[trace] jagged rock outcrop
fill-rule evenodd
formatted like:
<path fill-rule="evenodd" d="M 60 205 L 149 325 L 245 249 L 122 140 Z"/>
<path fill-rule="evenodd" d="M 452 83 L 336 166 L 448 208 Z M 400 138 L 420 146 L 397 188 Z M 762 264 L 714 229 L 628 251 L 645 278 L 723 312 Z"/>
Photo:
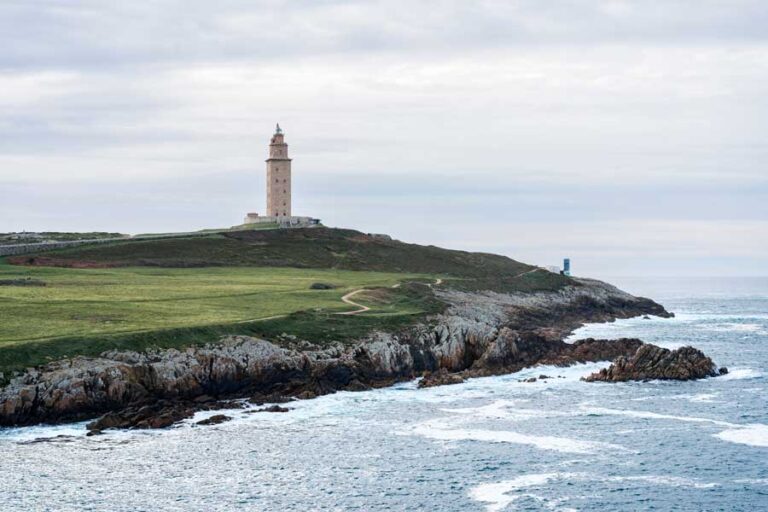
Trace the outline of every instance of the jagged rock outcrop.
<path fill-rule="evenodd" d="M 631 356 L 620 356 L 609 367 L 587 376 L 583 380 L 591 382 L 596 381 L 614 382 L 656 380 L 690 380 L 716 376 L 718 372 L 712 360 L 699 350 L 689 346 L 671 350 L 649 344 L 644 344 Z"/>
<path fill-rule="evenodd" d="M 418 388 L 425 388 L 446 385 L 457 384 L 465 382 L 465 378 L 461 375 L 457 373 L 450 373 L 444 368 L 442 368 L 435 372 L 426 372 L 422 379 L 418 383 Z"/>
<path fill-rule="evenodd" d="M 191 417 L 194 413 L 194 409 L 190 405 L 162 400 L 152 404 L 128 407 L 117 412 L 111 412 L 88 424 L 87 429 L 92 432 L 99 432 L 103 430 L 114 428 L 138 428 L 143 429 L 164 428 L 184 419 Z"/>
<path fill-rule="evenodd" d="M 97 358 L 78 358 L 52 363 L 16 378 L 0 392 L 0 425 L 19 425 L 87 419 L 107 413 L 91 427 L 96 430 L 128 426 L 147 427 L 162 426 L 188 416 L 191 411 L 211 408 L 211 400 L 257 395 L 308 398 L 340 390 L 363 390 L 417 377 L 428 371 L 464 372 L 463 377 L 513 372 L 535 364 L 567 365 L 576 362 L 607 360 L 636 353 L 640 340 L 586 340 L 572 344 L 563 343 L 563 336 L 585 322 L 604 321 L 646 314 L 670 316 L 661 306 L 647 299 L 634 297 L 604 283 L 582 280 L 575 286 L 558 291 L 525 294 L 473 293 L 444 290 L 435 293 L 450 305 L 444 313 L 430 318 L 428 322 L 393 333 L 375 332 L 355 343 L 318 346 L 305 342 L 300 349 L 287 348 L 265 340 L 235 336 L 210 345 L 143 353 L 110 351 Z"/>
<path fill-rule="evenodd" d="M 216 425 L 232 420 L 232 417 L 222 414 L 218 414 L 197 422 L 197 425 L 207 426 L 212 425 Z"/>

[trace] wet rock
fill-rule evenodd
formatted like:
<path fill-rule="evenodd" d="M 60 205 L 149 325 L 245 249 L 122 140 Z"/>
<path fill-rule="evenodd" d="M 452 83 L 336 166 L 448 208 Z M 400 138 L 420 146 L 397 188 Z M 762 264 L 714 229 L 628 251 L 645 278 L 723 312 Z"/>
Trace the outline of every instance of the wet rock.
<path fill-rule="evenodd" d="M 283 407 L 276 404 L 271 406 L 251 411 L 247 411 L 247 413 L 258 413 L 262 412 L 281 413 L 288 412 L 293 409 Z"/>
<path fill-rule="evenodd" d="M 52 437 L 36 438 L 31 440 L 25 441 L 21 441 L 17 444 L 23 445 L 27 445 L 43 443 L 67 443 L 75 441 L 77 439 L 75 436 L 67 435 L 62 434 L 57 436 Z"/>
<path fill-rule="evenodd" d="M 457 384 L 465 382 L 465 378 L 460 374 L 448 372 L 445 368 L 442 368 L 435 372 L 426 372 L 418 384 L 418 388 L 425 388 L 443 385 L 448 385 Z"/>
<path fill-rule="evenodd" d="M 196 424 L 204 426 L 221 424 L 222 423 L 232 420 L 232 417 L 222 414 L 218 414 L 197 422 Z"/>
<path fill-rule="evenodd" d="M 710 358 L 705 355 L 699 350 L 689 346 L 671 350 L 648 344 L 642 345 L 631 357 L 619 356 L 609 368 L 605 368 L 582 379 L 589 382 L 598 381 L 613 382 L 659 380 L 691 380 L 717 376 L 716 367 Z"/>
<path fill-rule="evenodd" d="M 276 393 L 266 395 L 262 394 L 256 394 L 252 396 L 249 400 L 252 404 L 259 406 L 269 403 L 275 404 L 286 403 L 290 402 L 294 400 L 293 398 Z"/>
<path fill-rule="evenodd" d="M 199 405 L 195 405 L 195 409 L 200 410 L 208 411 L 212 411 L 226 409 L 242 409 L 247 406 L 242 401 L 236 400 L 220 400 L 222 401 L 208 402 Z"/>
<path fill-rule="evenodd" d="M 725 375 L 729 373 L 729 371 L 727 367 L 720 367 L 718 371 L 719 375 Z"/>
<path fill-rule="evenodd" d="M 523 382 L 528 383 L 533 383 L 537 382 L 537 379 L 534 377 L 526 379 L 524 379 Z"/>
<path fill-rule="evenodd" d="M 366 385 L 357 379 L 354 379 L 344 388 L 348 391 L 363 391 L 370 390 L 371 386 Z"/>
<path fill-rule="evenodd" d="M 614 340 L 610 340 L 587 338 L 588 339 L 579 340 L 557 352 L 554 356 L 545 359 L 541 364 L 553 364 L 559 366 L 570 366 L 576 363 L 581 363 L 603 361 L 611 361 L 620 356 L 631 356 L 644 344 L 641 340 L 633 338 L 622 338 Z"/>
<path fill-rule="evenodd" d="M 539 380 L 543 380 L 553 378 L 549 376 L 544 374 L 541 374 L 538 378 Z"/>
<path fill-rule="evenodd" d="M 107 413 L 98 419 L 87 424 L 86 428 L 90 431 L 100 431 L 117 428 L 122 429 L 136 428 L 141 429 L 155 429 L 168 427 L 179 421 L 193 416 L 195 410 L 186 404 L 176 403 L 168 401 L 162 401 L 157 403 L 130 407 L 114 412 Z"/>

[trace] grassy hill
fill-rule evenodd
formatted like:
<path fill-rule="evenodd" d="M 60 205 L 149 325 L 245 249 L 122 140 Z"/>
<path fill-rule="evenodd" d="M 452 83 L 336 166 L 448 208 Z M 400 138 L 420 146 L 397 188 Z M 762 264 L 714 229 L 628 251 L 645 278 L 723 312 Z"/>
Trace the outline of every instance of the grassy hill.
<path fill-rule="evenodd" d="M 104 245 L 84 246 L 37 255 L 8 258 L 12 262 L 18 264 L 89 268 L 144 266 L 179 268 L 230 266 L 253 267 L 290 267 L 294 268 L 354 270 L 441 275 L 453 277 L 449 285 L 466 289 L 484 289 L 502 291 L 528 291 L 557 289 L 570 281 L 567 277 L 556 275 L 499 255 L 451 250 L 435 247 L 404 243 L 379 236 L 365 234 L 351 230 L 324 228 L 242 231 L 212 234 L 204 237 L 176 238 L 152 240 L 129 240 Z"/>
<path fill-rule="evenodd" d="M 5 373 L 66 356 L 98 354 L 109 349 L 143 350 L 152 347 L 181 347 L 214 341 L 224 334 L 256 335 L 279 341 L 284 333 L 317 342 L 354 340 L 374 328 L 394 330 L 444 308 L 434 296 L 430 285 L 441 279 L 443 286 L 474 290 L 518 291 L 556 290 L 571 280 L 498 255 L 465 252 L 408 244 L 351 230 L 313 228 L 309 229 L 236 231 L 184 238 L 132 240 L 72 248 L 0 261 L 0 372 Z M 362 289 L 370 290 L 354 296 L 354 301 L 372 309 L 356 315 L 338 315 L 357 308 L 340 300 L 347 292 Z M 313 287 L 313 282 L 331 286 Z"/>

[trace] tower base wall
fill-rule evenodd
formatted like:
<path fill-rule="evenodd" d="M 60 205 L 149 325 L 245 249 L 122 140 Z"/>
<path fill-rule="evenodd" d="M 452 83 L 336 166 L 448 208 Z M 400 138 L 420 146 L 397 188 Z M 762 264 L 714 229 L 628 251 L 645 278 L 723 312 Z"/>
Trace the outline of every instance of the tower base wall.
<path fill-rule="evenodd" d="M 249 213 L 246 216 L 244 220 L 244 224 L 277 224 L 281 227 L 305 227 L 314 226 L 320 224 L 320 219 L 303 216 L 261 216 Z"/>

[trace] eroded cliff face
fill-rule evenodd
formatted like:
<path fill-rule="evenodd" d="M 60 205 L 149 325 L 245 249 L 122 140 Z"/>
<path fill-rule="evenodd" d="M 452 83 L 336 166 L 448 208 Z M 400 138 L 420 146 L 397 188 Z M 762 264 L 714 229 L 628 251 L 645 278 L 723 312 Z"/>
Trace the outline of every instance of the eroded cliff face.
<path fill-rule="evenodd" d="M 513 295 L 508 294 L 435 291 L 450 306 L 445 313 L 429 318 L 427 322 L 398 333 L 375 332 L 351 345 L 312 346 L 300 350 L 259 339 L 234 336 L 206 346 L 146 353 L 108 352 L 97 358 L 76 358 L 49 364 L 14 379 L 0 394 L 0 426 L 79 420 L 120 409 L 168 401 L 177 409 L 182 402 L 192 409 L 201 397 L 227 398 L 248 396 L 254 393 L 309 397 L 342 389 L 357 390 L 387 385 L 397 381 L 415 378 L 428 371 L 464 372 L 467 377 L 511 372 L 536 364 L 568 364 L 632 356 L 641 344 L 640 340 L 583 340 L 574 344 L 563 343 L 564 336 L 583 323 L 626 318 L 643 314 L 669 316 L 663 307 L 647 299 L 636 298 L 602 282 L 583 280 L 578 285 L 555 292 Z"/>

